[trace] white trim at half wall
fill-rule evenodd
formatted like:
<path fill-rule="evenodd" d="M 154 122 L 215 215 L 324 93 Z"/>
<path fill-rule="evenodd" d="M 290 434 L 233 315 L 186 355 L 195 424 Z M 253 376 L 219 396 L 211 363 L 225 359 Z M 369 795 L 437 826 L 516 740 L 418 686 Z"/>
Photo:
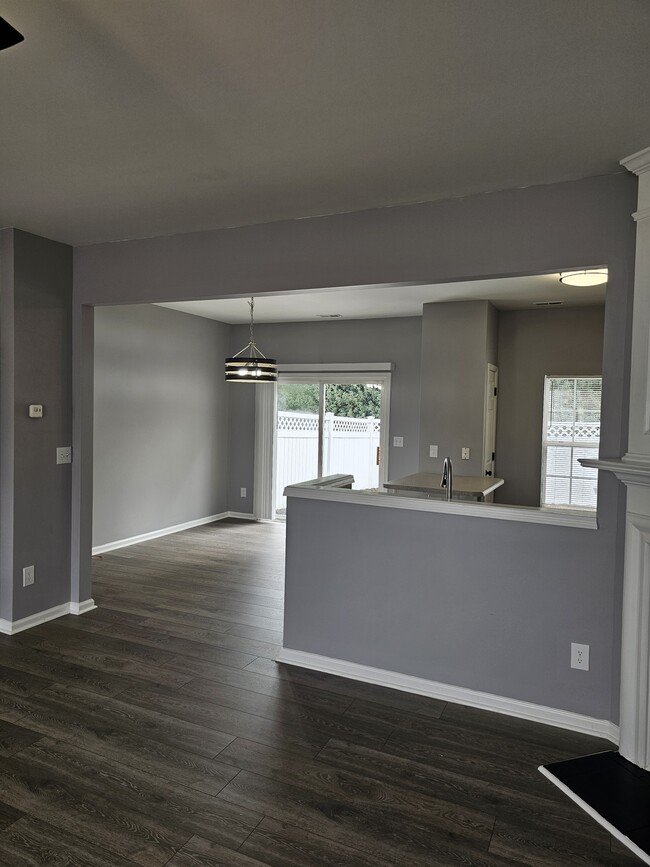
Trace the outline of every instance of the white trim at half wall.
<path fill-rule="evenodd" d="M 226 511 L 221 513 L 194 520 L 180 524 L 163 528 L 146 533 L 93 547 L 92 552 L 93 556 L 172 534 L 196 527 L 230 518 L 254 520 L 254 514 Z"/>
<path fill-rule="evenodd" d="M 15 621 L 9 621 L 4 619 L 0 619 L 0 633 L 10 635 L 18 633 L 68 614 L 80 615 L 97 607 L 92 598 L 79 603 L 67 602 L 62 604 Z"/>
<path fill-rule="evenodd" d="M 327 673 L 441 700 L 504 714 L 515 717 L 605 738 L 618 744 L 618 726 L 606 720 L 602 720 L 575 713 L 429 680 L 302 651 L 283 648 L 276 657 L 278 662 Z"/>

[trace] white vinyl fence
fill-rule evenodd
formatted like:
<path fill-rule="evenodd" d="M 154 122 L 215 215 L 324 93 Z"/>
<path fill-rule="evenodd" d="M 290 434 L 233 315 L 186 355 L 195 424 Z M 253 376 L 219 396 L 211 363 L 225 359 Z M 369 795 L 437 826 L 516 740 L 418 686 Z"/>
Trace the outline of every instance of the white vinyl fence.
<path fill-rule="evenodd" d="M 354 489 L 377 488 L 379 479 L 376 452 L 380 442 L 380 420 L 376 418 L 361 419 L 335 416 L 331 413 L 325 413 L 323 439 L 323 475 L 338 473 L 350 473 L 355 477 Z M 280 411 L 277 418 L 277 452 L 275 494 L 276 510 L 286 506 L 283 490 L 287 485 L 318 477 L 318 445 L 319 423 L 318 415 L 307 413 Z"/>

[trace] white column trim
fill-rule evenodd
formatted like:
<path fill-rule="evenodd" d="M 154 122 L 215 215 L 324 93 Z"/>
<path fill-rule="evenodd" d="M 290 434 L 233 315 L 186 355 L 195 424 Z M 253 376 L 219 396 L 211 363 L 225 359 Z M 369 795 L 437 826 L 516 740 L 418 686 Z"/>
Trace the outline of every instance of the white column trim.
<path fill-rule="evenodd" d="M 622 160 L 621 164 L 639 177 L 637 210 L 633 217 L 636 222 L 636 257 L 635 261 L 628 445 L 624 459 L 609 459 L 583 462 L 600 470 L 613 472 L 627 487 L 621 653 L 620 754 L 643 769 L 650 770 L 650 445 L 650 291 L 650 147 Z"/>
<path fill-rule="evenodd" d="M 276 439 L 275 409 L 276 405 L 277 385 L 266 383 L 255 385 L 255 444 L 254 467 L 253 510 L 256 519 L 262 521 L 274 520 L 275 514 L 275 507 L 273 493 L 273 469 L 275 465 Z"/>
<path fill-rule="evenodd" d="M 623 616 L 622 645 L 620 753 L 623 757 L 645 769 L 650 771 L 650 680 L 650 516 L 628 512 L 626 524 L 625 577 L 623 597 Z"/>

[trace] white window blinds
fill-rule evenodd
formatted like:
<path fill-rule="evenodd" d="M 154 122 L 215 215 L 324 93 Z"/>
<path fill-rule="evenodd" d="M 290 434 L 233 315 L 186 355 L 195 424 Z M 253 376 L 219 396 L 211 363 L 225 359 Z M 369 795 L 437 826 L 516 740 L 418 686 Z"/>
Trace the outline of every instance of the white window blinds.
<path fill-rule="evenodd" d="M 597 469 L 581 467 L 579 458 L 598 457 L 602 382 L 602 377 L 545 377 L 542 465 L 541 505 L 548 507 L 596 510 L 597 502 Z"/>

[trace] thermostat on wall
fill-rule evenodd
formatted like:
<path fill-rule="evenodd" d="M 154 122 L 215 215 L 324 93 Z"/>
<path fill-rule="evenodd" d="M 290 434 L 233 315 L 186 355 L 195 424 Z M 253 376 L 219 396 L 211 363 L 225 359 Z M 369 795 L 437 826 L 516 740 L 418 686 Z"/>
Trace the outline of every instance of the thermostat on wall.
<path fill-rule="evenodd" d="M 29 418 L 43 418 L 43 406 L 35 404 L 33 405 L 29 405 Z"/>

